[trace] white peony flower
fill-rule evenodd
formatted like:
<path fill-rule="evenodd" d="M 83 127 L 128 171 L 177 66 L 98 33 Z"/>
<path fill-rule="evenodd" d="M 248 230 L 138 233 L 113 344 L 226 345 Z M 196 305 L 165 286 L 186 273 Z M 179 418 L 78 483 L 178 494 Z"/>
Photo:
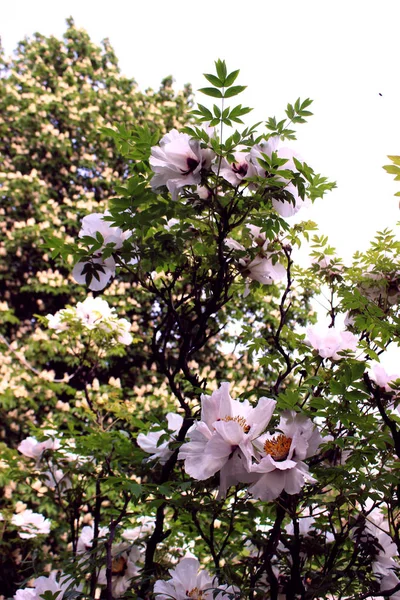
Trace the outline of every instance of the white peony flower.
<path fill-rule="evenodd" d="M 383 575 L 380 579 L 380 592 L 386 592 L 396 588 L 400 584 L 400 580 L 397 576 L 393 571 L 389 571 L 387 574 Z M 388 597 L 392 600 L 400 600 L 400 589 Z M 374 600 L 380 600 L 378 599 L 374 598 Z M 385 600 L 387 597 L 385 594 Z"/>
<path fill-rule="evenodd" d="M 167 433 L 165 430 L 151 431 L 147 434 L 140 433 L 137 438 L 138 445 L 146 452 L 153 455 L 146 459 L 149 461 L 158 459 L 164 465 L 173 453 L 173 451 L 169 449 L 169 445 L 170 441 L 173 441 L 181 428 L 183 423 L 183 419 L 181 415 L 169 412 L 166 416 L 168 424 L 168 430 L 173 432 L 170 438 L 158 445 L 158 442 L 161 436 Z"/>
<path fill-rule="evenodd" d="M 126 540 L 132 542 L 138 541 L 136 542 L 141 543 L 139 539 L 151 534 L 154 530 L 155 525 L 155 521 L 154 517 L 143 516 L 136 519 L 137 522 L 141 524 L 133 528 L 129 528 L 122 531 L 121 536 Z"/>
<path fill-rule="evenodd" d="M 252 147 L 250 154 L 250 160 L 254 167 L 257 175 L 261 177 L 266 177 L 268 173 L 258 160 L 264 160 L 263 153 L 270 158 L 275 151 L 279 159 L 286 159 L 286 163 L 277 170 L 288 170 L 295 173 L 297 170 L 293 159 L 302 160 L 294 151 L 286 147 L 278 148 L 279 142 L 279 136 L 274 136 L 267 141 L 263 140 L 258 144 Z M 296 187 L 291 182 L 279 176 L 278 181 L 286 182 L 286 186 L 282 188 L 293 196 L 293 201 L 283 201 L 276 199 L 272 199 L 272 204 L 276 211 L 282 216 L 286 218 L 295 214 L 303 207 L 308 205 L 307 200 L 302 200 Z"/>
<path fill-rule="evenodd" d="M 398 568 L 398 563 L 393 558 L 398 556 L 397 547 L 390 534 L 390 529 L 389 525 L 380 509 L 375 508 L 366 518 L 364 534 L 372 535 L 376 540 L 379 551 L 374 557 L 372 564 L 372 569 L 375 575 L 385 576 L 390 574 L 392 570 Z"/>
<path fill-rule="evenodd" d="M 57 582 L 56 572 L 52 572 L 48 577 L 43 576 L 39 577 L 35 580 L 33 588 L 27 588 L 18 590 L 14 596 L 14 600 L 42 600 L 42 597 L 45 592 L 51 592 L 56 595 L 56 600 L 62 600 L 65 593 L 74 591 L 77 592 L 82 591 L 82 585 L 73 585 L 73 582 L 70 576 L 61 574 Z"/>
<path fill-rule="evenodd" d="M 94 274 L 87 288 L 93 291 L 102 291 L 107 285 L 111 278 L 115 276 L 116 268 L 114 259 L 111 256 L 104 260 L 98 257 L 92 259 L 91 262 L 101 266 L 101 270 L 96 270 L 97 278 Z M 86 272 L 85 270 L 88 263 L 85 261 L 80 261 L 73 267 L 72 275 L 76 283 L 86 285 Z"/>
<path fill-rule="evenodd" d="M 215 599 L 222 600 L 232 598 L 232 594 L 239 592 L 236 588 L 224 586 L 219 586 L 217 579 L 212 577 L 205 569 L 199 572 L 200 564 L 196 558 L 184 557 L 174 569 L 168 570 L 172 578 L 167 581 L 158 580 L 155 583 L 153 592 L 157 600 L 185 600 L 189 598 L 196 600 L 211 600 Z M 216 590 L 222 590 L 216 595 Z"/>
<path fill-rule="evenodd" d="M 171 194 L 173 200 L 177 199 L 179 190 L 185 186 L 201 184 L 201 170 L 210 168 L 214 153 L 208 149 L 202 149 L 198 140 L 193 139 L 187 134 L 178 132 L 174 128 L 161 139 L 158 146 L 151 147 L 150 166 L 155 174 L 151 181 L 151 186 L 153 190 L 166 186 Z"/>
<path fill-rule="evenodd" d="M 38 513 L 34 513 L 31 509 L 27 509 L 12 516 L 11 523 L 22 530 L 17 532 L 22 539 L 29 539 L 35 537 L 40 534 L 46 534 L 50 533 L 51 521 Z"/>
<path fill-rule="evenodd" d="M 47 328 L 51 329 L 55 329 L 57 333 L 64 331 L 68 328 L 68 322 L 64 319 L 69 313 L 68 309 L 63 309 L 59 311 L 54 315 L 49 314 L 45 316 L 48 320 Z"/>
<path fill-rule="evenodd" d="M 342 357 L 337 353 L 347 350 L 356 351 L 358 339 L 355 335 L 348 331 L 341 331 L 334 327 L 331 328 L 319 324 L 308 327 L 306 331 L 307 335 L 306 340 L 318 353 L 323 358 L 330 358 L 333 360 L 340 360 Z"/>
<path fill-rule="evenodd" d="M 118 250 L 122 247 L 125 240 L 132 236 L 132 231 L 123 231 L 118 227 L 111 226 L 104 218 L 111 215 L 107 210 L 105 213 L 95 213 L 85 216 L 82 220 L 82 226 L 78 234 L 80 238 L 88 236 L 96 239 L 96 233 L 100 233 L 104 240 L 102 245 L 91 260 L 91 262 L 101 266 L 102 270 L 96 270 L 97 277 L 93 276 L 88 287 L 93 291 L 98 291 L 104 289 L 112 277 L 115 276 L 116 265 L 114 260 L 111 256 L 103 260 L 101 256 L 103 250 L 107 244 L 114 244 L 113 250 Z M 72 274 L 76 282 L 80 284 L 86 284 L 86 269 L 87 261 L 79 261 L 74 267 Z M 133 257 L 128 264 L 134 264 L 138 261 Z"/>
<path fill-rule="evenodd" d="M 84 526 L 78 539 L 77 544 L 77 553 L 90 552 L 93 546 L 94 530 L 94 525 L 89 526 Z M 106 537 L 109 532 L 109 527 L 100 527 L 98 534 L 98 539 Z"/>
<path fill-rule="evenodd" d="M 132 231 L 123 231 L 118 227 L 112 226 L 109 221 L 103 219 L 110 216 L 109 210 L 104 213 L 93 213 L 84 217 L 82 220 L 82 226 L 78 234 L 81 239 L 86 236 L 96 238 L 96 234 L 100 233 L 104 240 L 102 248 L 103 248 L 110 243 L 114 244 L 114 249 L 117 250 L 121 248 L 125 240 L 132 236 Z"/>
<path fill-rule="evenodd" d="M 137 564 L 141 557 L 141 552 L 139 548 L 134 546 L 132 547 L 126 544 L 119 544 L 113 547 L 112 552 L 113 559 L 112 562 L 112 593 L 115 598 L 119 598 L 129 589 L 131 580 L 139 574 L 140 568 Z M 101 585 L 107 585 L 106 572 L 106 568 L 102 568 L 99 573 L 98 582 Z"/>
<path fill-rule="evenodd" d="M 89 296 L 82 302 L 78 302 L 76 306 L 58 311 L 54 316 L 62 323 L 67 314 L 68 321 L 67 325 L 69 325 L 69 321 L 78 322 L 85 328 L 89 330 L 100 329 L 108 333 L 113 333 L 117 342 L 126 345 L 132 344 L 133 338 L 130 333 L 131 323 L 126 319 L 119 319 L 115 312 L 115 308 L 109 306 L 107 302 L 99 297 L 94 298 Z"/>
<path fill-rule="evenodd" d="M 82 302 L 78 302 L 75 310 L 77 319 L 80 320 L 85 327 L 90 330 L 95 328 L 106 319 L 113 318 L 115 309 L 111 308 L 106 301 L 98 297 L 89 296 Z"/>
<path fill-rule="evenodd" d="M 387 393 L 394 392 L 390 384 L 393 384 L 396 380 L 400 379 L 400 374 L 395 373 L 391 374 L 388 374 L 384 367 L 380 363 L 373 361 L 371 364 L 371 368 L 368 372 L 370 377 L 376 384 L 378 386 L 384 389 Z"/>
<path fill-rule="evenodd" d="M 299 493 L 306 482 L 314 483 L 315 479 L 308 474 L 308 467 L 303 461 L 316 453 L 321 443 L 329 438 L 323 439 L 318 430 L 311 420 L 292 411 L 284 411 L 278 426 L 279 431 L 272 435 L 267 433 L 259 437 L 254 444 L 259 451 L 259 462 L 251 465 L 251 472 L 258 475 L 248 490 L 254 497 L 266 501 L 274 500 L 284 491 L 291 495 Z"/>
<path fill-rule="evenodd" d="M 189 442 L 183 444 L 180 449 L 178 459 L 185 461 L 185 471 L 196 480 L 206 480 L 220 470 L 220 496 L 224 496 L 228 487 L 235 482 L 235 478 L 241 476 L 236 482 L 242 481 L 250 467 L 254 451 L 252 443 L 261 433 L 269 422 L 276 404 L 274 400 L 263 397 L 259 399 L 257 406 L 253 408 L 247 400 L 240 402 L 232 399 L 229 394 L 229 383 L 222 383 L 219 389 L 210 396 L 201 395 L 201 420 L 195 422 L 188 432 Z"/>

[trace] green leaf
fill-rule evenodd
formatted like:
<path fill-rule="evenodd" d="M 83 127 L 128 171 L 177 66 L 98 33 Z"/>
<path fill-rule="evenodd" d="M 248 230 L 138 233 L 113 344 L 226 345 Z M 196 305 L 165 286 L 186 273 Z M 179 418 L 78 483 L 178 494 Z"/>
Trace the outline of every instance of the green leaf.
<path fill-rule="evenodd" d="M 224 60 L 218 59 L 215 63 L 217 74 L 220 79 L 225 83 L 227 72 L 226 64 Z"/>
<path fill-rule="evenodd" d="M 208 119 L 210 119 L 212 118 L 212 114 L 210 110 L 208 108 L 201 104 L 196 105 L 198 106 L 199 111 L 202 115 Z"/>
<path fill-rule="evenodd" d="M 224 98 L 229 98 L 235 96 L 239 94 L 245 90 L 247 86 L 234 86 L 232 87 L 231 87 L 225 91 Z"/>
<path fill-rule="evenodd" d="M 222 81 L 216 76 L 211 74 L 203 74 L 206 79 L 213 85 L 217 87 L 223 87 L 224 85 Z"/>
<path fill-rule="evenodd" d="M 226 77 L 224 84 L 225 84 L 225 87 L 231 87 L 234 82 L 239 74 L 240 70 L 236 70 L 232 72 Z"/>
<path fill-rule="evenodd" d="M 222 92 L 219 89 L 207 87 L 205 88 L 200 88 L 198 91 L 208 96 L 214 97 L 217 98 L 223 98 Z"/>

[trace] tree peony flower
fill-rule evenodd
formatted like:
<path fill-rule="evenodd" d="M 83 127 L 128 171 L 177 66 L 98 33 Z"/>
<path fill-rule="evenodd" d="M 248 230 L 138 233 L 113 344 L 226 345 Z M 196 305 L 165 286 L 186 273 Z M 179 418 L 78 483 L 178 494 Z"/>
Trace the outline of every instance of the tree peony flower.
<path fill-rule="evenodd" d="M 116 250 L 121 248 L 124 241 L 132 235 L 132 231 L 123 231 L 118 227 L 112 226 L 109 221 L 103 219 L 110 216 L 109 210 L 104 213 L 93 213 L 84 217 L 82 220 L 82 226 L 78 234 L 79 238 L 88 237 L 96 238 L 96 234 L 100 233 L 104 240 L 102 248 L 103 248 L 110 243 L 114 244 L 114 249 Z"/>
<path fill-rule="evenodd" d="M 131 528 L 126 529 L 122 531 L 121 536 L 126 540 L 132 542 L 138 541 L 136 542 L 141 543 L 139 539 L 151 534 L 154 530 L 155 525 L 155 521 L 154 517 L 143 516 L 136 519 L 137 522 L 140 523 L 138 526 Z"/>
<path fill-rule="evenodd" d="M 400 584 L 400 580 L 397 576 L 393 571 L 389 571 L 388 573 L 380 578 L 380 593 L 386 592 L 396 588 Z M 398 590 L 388 597 L 392 600 L 400 600 L 400 590 Z M 385 594 L 385 598 L 387 597 Z"/>
<path fill-rule="evenodd" d="M 253 240 L 252 246 L 259 248 L 259 252 L 253 259 L 249 256 L 239 259 L 239 264 L 241 268 L 242 275 L 260 283 L 268 285 L 281 280 L 286 276 L 286 268 L 278 260 L 274 260 L 277 254 L 268 252 L 268 246 L 269 242 L 266 238 L 266 234 L 261 232 L 261 228 L 254 225 L 246 225 Z M 237 250 L 246 251 L 244 246 L 232 238 L 228 238 L 224 241 L 230 249 Z M 249 287 L 246 285 L 245 298 L 249 293 Z"/>
<path fill-rule="evenodd" d="M 50 437 L 43 442 L 39 442 L 35 437 L 29 436 L 18 445 L 18 451 L 22 453 L 23 455 L 34 459 L 39 462 L 43 454 L 47 450 L 55 450 L 59 449 L 60 445 L 60 440 L 55 437 Z M 44 432 L 48 435 L 52 434 L 49 432 Z"/>
<path fill-rule="evenodd" d="M 121 543 L 112 548 L 112 554 L 113 558 L 112 563 L 112 593 L 115 598 L 120 598 L 128 589 L 130 585 L 131 579 L 139 574 L 140 568 L 137 564 L 141 556 L 140 548 L 133 546 L 134 547 Z M 101 585 L 107 585 L 106 572 L 106 568 L 102 568 L 99 573 L 98 582 Z"/>
<path fill-rule="evenodd" d="M 116 267 L 114 259 L 111 256 L 103 260 L 101 256 L 103 250 L 107 244 L 114 244 L 114 250 L 118 250 L 122 247 L 125 240 L 132 236 L 132 231 L 123 231 L 118 227 L 111 226 L 110 222 L 103 219 L 111 214 L 107 210 L 105 213 L 95 213 L 85 216 L 82 220 L 82 226 L 78 234 L 80 238 L 88 236 L 96 239 L 96 234 L 100 233 L 104 240 L 102 246 L 95 254 L 90 262 L 96 265 L 100 265 L 103 269 L 95 271 L 98 277 L 93 276 L 88 287 L 93 291 L 98 291 L 104 289 L 110 280 L 115 274 Z M 72 274 L 76 282 L 80 284 L 86 284 L 86 269 L 87 261 L 79 261 L 73 268 Z M 130 262 L 131 265 L 137 262 L 134 257 Z"/>
<path fill-rule="evenodd" d="M 201 420 L 194 423 L 188 432 L 189 442 L 183 444 L 180 449 L 178 459 L 185 461 L 185 471 L 196 480 L 206 480 L 220 470 L 220 496 L 225 495 L 227 486 L 233 483 L 235 470 L 243 477 L 250 467 L 254 451 L 252 443 L 261 433 L 269 422 L 276 404 L 274 400 L 263 397 L 259 399 L 257 406 L 253 408 L 247 400 L 240 402 L 232 399 L 229 394 L 229 383 L 222 383 L 219 389 L 210 396 L 201 395 Z"/>
<path fill-rule="evenodd" d="M 94 525 L 89 526 L 84 526 L 78 539 L 77 544 L 77 553 L 89 552 L 92 550 L 94 534 Z M 98 534 L 98 539 L 106 537 L 109 532 L 109 527 L 100 527 Z"/>
<path fill-rule="evenodd" d="M 225 600 L 232 599 L 232 594 L 239 592 L 236 588 L 224 586 L 219 586 L 217 579 L 212 577 L 205 569 L 199 572 L 200 562 L 195 558 L 184 557 L 174 569 L 168 570 L 172 578 L 167 581 L 159 580 L 155 582 L 153 593 L 158 600 L 185 600 L 189 598 L 200 600 L 214 600 L 212 599 Z M 220 590 L 216 596 L 216 590 Z"/>
<path fill-rule="evenodd" d="M 76 306 L 76 318 L 81 321 L 86 328 L 90 330 L 94 329 L 105 320 L 116 316 L 112 313 L 116 310 L 108 306 L 108 302 L 98 297 L 89 296 L 82 302 L 78 302 Z"/>
<path fill-rule="evenodd" d="M 301 160 L 299 156 L 292 150 L 286 147 L 278 148 L 279 142 L 279 136 L 274 136 L 267 141 L 263 140 L 258 144 L 253 146 L 250 151 L 250 161 L 254 166 L 256 174 L 261 177 L 267 177 L 269 172 L 265 170 L 265 167 L 260 164 L 259 160 L 264 160 L 263 153 L 270 158 L 275 151 L 279 159 L 286 159 L 286 163 L 277 169 L 280 170 L 288 170 L 295 173 L 298 172 L 293 159 L 294 158 Z M 279 214 L 284 217 L 289 217 L 297 213 L 300 209 L 309 203 L 301 198 L 297 189 L 290 181 L 281 177 L 277 177 L 278 181 L 286 182 L 286 186 L 283 188 L 293 196 L 293 201 L 283 201 L 276 199 L 272 199 L 272 205 Z"/>
<path fill-rule="evenodd" d="M 40 534 L 46 534 L 50 533 L 51 521 L 40 514 L 36 513 L 29 509 L 28 509 L 12 516 L 11 523 L 22 530 L 17 533 L 23 539 L 29 539 L 35 537 Z"/>
<path fill-rule="evenodd" d="M 33 588 L 27 588 L 18 590 L 14 596 L 14 600 L 42 600 L 42 596 L 47 592 L 50 592 L 55 595 L 56 600 L 63 600 L 65 592 L 77 592 L 82 591 L 82 585 L 73 585 L 73 582 L 70 576 L 61 574 L 57 582 L 56 573 L 52 572 L 48 577 L 43 576 L 39 577 L 35 580 Z"/>
<path fill-rule="evenodd" d="M 390 384 L 393 384 L 396 380 L 400 379 L 400 374 L 394 373 L 389 375 L 385 369 L 381 364 L 377 362 L 371 363 L 371 368 L 368 372 L 370 377 L 376 384 L 378 386 L 384 389 L 387 393 L 394 392 Z"/>
<path fill-rule="evenodd" d="M 398 563 L 393 558 L 398 556 L 397 547 L 390 534 L 390 527 L 383 514 L 379 509 L 375 508 L 366 518 L 364 532 L 366 536 L 371 535 L 375 538 L 378 551 L 373 558 L 372 564 L 372 568 L 375 575 L 385 576 L 391 573 L 393 569 L 398 568 Z"/>
<path fill-rule="evenodd" d="M 235 187 L 241 184 L 246 177 L 253 177 L 257 175 L 255 167 L 249 160 L 249 155 L 248 151 L 244 152 L 239 149 L 234 154 L 234 162 L 230 163 L 223 157 L 220 164 L 214 164 L 212 169 L 217 175 L 217 173 Z"/>
<path fill-rule="evenodd" d="M 356 351 L 358 339 L 355 335 L 347 331 L 341 331 L 333 327 L 331 328 L 317 324 L 307 328 L 306 332 L 307 334 L 306 340 L 318 353 L 323 358 L 330 358 L 333 360 L 340 360 L 342 357 L 337 353 L 347 350 Z"/>
<path fill-rule="evenodd" d="M 314 483 L 315 479 L 309 475 L 307 466 L 303 461 L 316 453 L 321 443 L 329 438 L 323 439 L 318 430 L 311 420 L 292 411 L 285 411 L 282 416 L 278 428 L 279 432 L 272 435 L 267 433 L 259 437 L 254 444 L 259 451 L 259 462 L 251 465 L 251 472 L 257 475 L 249 490 L 253 497 L 266 501 L 275 500 L 284 490 L 289 494 L 298 494 L 306 482 Z"/>
<path fill-rule="evenodd" d="M 201 170 L 210 168 L 214 153 L 208 149 L 202 149 L 198 140 L 193 139 L 187 134 L 178 132 L 177 130 L 173 129 L 160 140 L 159 146 L 155 146 L 151 148 L 150 164 L 152 169 L 155 174 L 151 180 L 151 186 L 153 190 L 166 186 L 171 194 L 173 200 L 176 200 L 178 196 L 178 190 L 188 185 L 196 185 L 201 183 Z"/>
<path fill-rule="evenodd" d="M 149 461 L 158 459 L 161 464 L 165 464 L 173 453 L 173 451 L 169 449 L 169 445 L 170 441 L 173 441 L 181 428 L 183 423 L 183 419 L 181 415 L 169 412 L 166 416 L 168 424 L 168 430 L 172 431 L 173 433 L 170 438 L 158 445 L 158 442 L 161 436 L 167 433 L 165 430 L 151 431 L 147 434 L 140 433 L 137 438 L 138 445 L 146 452 L 153 455 L 146 459 Z"/>
<path fill-rule="evenodd" d="M 94 258 L 90 261 L 101 266 L 101 270 L 96 270 L 97 277 L 93 276 L 88 286 L 89 289 L 93 291 L 102 291 L 107 285 L 111 278 L 115 276 L 116 269 L 115 260 L 111 257 L 104 260 L 100 258 Z M 80 261 L 73 267 L 72 275 L 76 283 L 86 285 L 86 269 L 88 262 L 86 261 Z"/>
<path fill-rule="evenodd" d="M 57 312 L 53 317 L 63 325 L 64 319 L 68 329 L 71 323 L 77 322 L 90 331 L 97 329 L 103 330 L 104 332 L 113 334 L 117 342 L 126 345 L 132 343 L 133 339 L 130 333 L 131 323 L 126 319 L 119 319 L 115 313 L 115 308 L 109 306 L 107 302 L 99 297 L 94 298 L 90 295 L 82 302 L 78 302 L 76 307 L 71 307 Z M 48 315 L 47 318 L 52 317 L 52 315 Z"/>

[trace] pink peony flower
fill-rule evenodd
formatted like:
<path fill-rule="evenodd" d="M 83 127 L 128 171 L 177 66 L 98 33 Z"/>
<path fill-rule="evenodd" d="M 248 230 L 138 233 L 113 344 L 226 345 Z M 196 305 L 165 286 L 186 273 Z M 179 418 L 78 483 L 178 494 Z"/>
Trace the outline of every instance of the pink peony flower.
<path fill-rule="evenodd" d="M 333 327 L 331 328 L 318 324 L 307 328 L 306 332 L 307 334 L 306 340 L 318 353 L 323 358 L 330 358 L 333 360 L 340 360 L 341 356 L 337 353 L 347 350 L 356 351 L 358 339 L 355 335 L 348 331 L 341 331 Z"/>
<path fill-rule="evenodd" d="M 159 146 L 152 147 L 151 151 L 150 164 L 152 169 L 155 174 L 151 181 L 151 186 L 153 190 L 166 186 L 171 194 L 173 200 L 177 199 L 179 189 L 189 185 L 198 185 L 201 181 L 201 170 L 210 168 L 212 159 L 215 154 L 209 149 L 202 149 L 198 140 L 193 139 L 187 134 L 178 132 L 177 130 L 173 129 L 161 139 Z"/>
<path fill-rule="evenodd" d="M 377 362 L 373 362 L 369 371 L 369 375 L 372 380 L 376 383 L 376 385 L 384 389 L 389 393 L 394 391 L 390 385 L 400 378 L 400 374 L 394 373 L 389 375 L 383 366 Z"/>
<path fill-rule="evenodd" d="M 260 398 L 256 407 L 252 407 L 248 400 L 241 402 L 232 399 L 229 394 L 229 383 L 222 383 L 219 389 L 210 396 L 201 395 L 201 420 L 194 423 L 188 433 L 189 441 L 181 446 L 178 459 L 185 461 L 185 471 L 196 480 L 206 480 L 220 470 L 220 496 L 225 495 L 227 487 L 234 482 L 236 474 L 240 473 L 243 479 L 250 467 L 254 451 L 252 443 L 261 433 L 269 422 L 276 404 L 274 400 L 264 397 Z"/>
<path fill-rule="evenodd" d="M 253 177 L 257 175 L 255 167 L 249 160 L 250 156 L 247 150 L 244 152 L 239 149 L 234 154 L 235 161 L 233 163 L 229 163 L 225 158 L 222 159 L 220 165 L 217 164 L 213 165 L 212 170 L 217 173 L 235 187 L 239 185 L 248 177 Z"/>
<path fill-rule="evenodd" d="M 34 459 L 39 462 L 45 450 L 55 450 L 59 449 L 60 445 L 60 440 L 53 436 L 51 437 L 51 432 L 45 432 L 45 434 L 49 436 L 45 441 L 39 442 L 36 438 L 31 436 L 27 438 L 20 443 L 18 447 L 18 451 L 22 453 L 23 455 Z"/>
<path fill-rule="evenodd" d="M 269 242 L 266 238 L 265 233 L 261 233 L 261 228 L 254 225 L 247 225 L 253 240 L 253 247 L 258 247 L 259 251 L 253 259 L 248 256 L 238 260 L 241 270 L 243 276 L 266 285 L 282 280 L 286 275 L 286 269 L 284 265 L 278 261 L 274 259 L 275 253 L 268 252 L 268 246 Z M 227 238 L 225 244 L 231 249 L 244 251 L 246 250 L 244 246 L 232 238 Z M 244 295 L 245 298 L 249 293 L 249 288 L 247 285 Z"/>
<path fill-rule="evenodd" d="M 321 443 L 329 438 L 323 439 L 318 430 L 311 420 L 292 411 L 285 411 L 282 416 L 276 434 L 263 434 L 254 442 L 259 451 L 259 462 L 251 465 L 251 473 L 256 475 L 249 490 L 253 497 L 266 501 L 275 500 L 284 490 L 289 494 L 298 494 L 306 482 L 314 483 L 315 479 L 309 475 L 309 468 L 303 461 L 316 453 Z"/>

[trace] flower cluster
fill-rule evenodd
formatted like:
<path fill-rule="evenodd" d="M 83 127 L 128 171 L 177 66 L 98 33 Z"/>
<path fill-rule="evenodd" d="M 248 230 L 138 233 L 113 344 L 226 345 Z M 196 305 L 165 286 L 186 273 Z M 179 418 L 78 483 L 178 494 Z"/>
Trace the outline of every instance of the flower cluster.
<path fill-rule="evenodd" d="M 244 147 L 238 147 L 233 155 L 234 161 L 229 163 L 226 158 L 218 159 L 211 148 L 202 148 L 199 140 L 192 138 L 187 134 L 172 130 L 162 138 L 158 146 L 151 147 L 150 165 L 154 173 L 151 183 L 152 189 L 156 190 L 165 186 L 171 194 L 172 200 L 177 200 L 179 190 L 187 186 L 198 185 L 202 182 L 202 178 L 212 172 L 218 175 L 234 187 L 245 184 L 252 190 L 257 189 L 262 184 L 254 183 L 253 179 L 263 179 L 266 186 L 270 173 L 266 161 L 271 160 L 274 156 L 279 159 L 278 173 L 274 180 L 276 185 L 275 196 L 272 200 L 272 205 L 279 214 L 284 217 L 290 217 L 299 211 L 306 203 L 301 197 L 295 185 L 288 178 L 288 174 L 296 175 L 298 171 L 293 158 L 299 159 L 293 151 L 286 147 L 279 148 L 279 136 L 274 136 L 255 145 L 249 150 Z M 282 198 L 281 190 L 286 191 L 286 196 Z"/>
<path fill-rule="evenodd" d="M 277 401 L 264 397 L 260 398 L 256 407 L 252 407 L 248 400 L 240 402 L 231 398 L 228 383 L 222 383 L 219 389 L 210 396 L 201 395 L 201 419 L 195 422 L 188 433 L 189 441 L 182 445 L 177 458 L 185 461 L 185 471 L 196 480 L 205 480 L 219 472 L 220 476 L 219 496 L 224 497 L 229 487 L 241 482 L 250 484 L 249 491 L 253 497 L 265 500 L 272 500 L 278 497 L 284 489 L 289 494 L 298 493 L 306 481 L 311 482 L 316 481 L 308 474 L 308 467 L 304 460 L 316 454 L 321 443 L 329 438 L 323 439 L 311 420 L 293 412 L 284 412 L 274 434 L 264 433 L 270 421 Z"/>
<path fill-rule="evenodd" d="M 56 330 L 57 333 L 67 330 L 78 323 L 85 330 L 90 331 L 96 329 L 108 334 L 115 338 L 115 341 L 121 344 L 128 345 L 132 343 L 132 336 L 130 333 L 130 322 L 126 319 L 119 319 L 115 313 L 115 308 L 111 308 L 106 301 L 98 297 L 89 296 L 82 302 L 78 302 L 76 307 L 68 307 L 59 311 L 53 315 L 47 315 L 48 323 L 48 328 Z"/>

